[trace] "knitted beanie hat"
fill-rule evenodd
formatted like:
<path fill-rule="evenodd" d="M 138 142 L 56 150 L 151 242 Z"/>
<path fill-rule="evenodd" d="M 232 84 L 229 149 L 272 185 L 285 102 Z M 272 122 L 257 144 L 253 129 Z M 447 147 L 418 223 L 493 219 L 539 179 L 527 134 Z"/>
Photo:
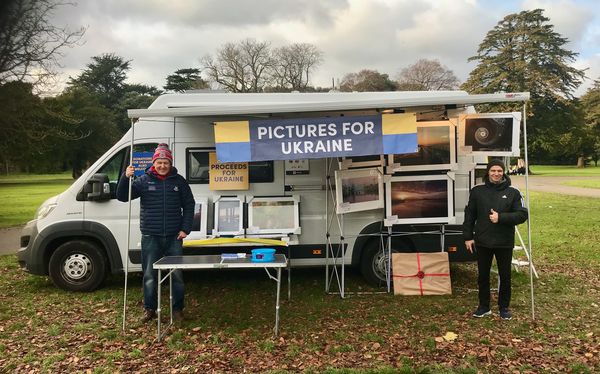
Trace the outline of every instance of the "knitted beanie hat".
<path fill-rule="evenodd" d="M 165 159 L 169 160 L 172 165 L 173 161 L 172 153 L 169 149 L 168 145 L 165 143 L 160 143 L 157 147 L 154 154 L 152 158 L 152 162 L 153 162 L 157 159 Z"/>
<path fill-rule="evenodd" d="M 500 166 L 505 174 L 506 170 L 506 168 L 504 163 L 499 159 L 493 159 L 488 162 L 486 170 L 486 174 L 488 173 L 492 166 Z"/>

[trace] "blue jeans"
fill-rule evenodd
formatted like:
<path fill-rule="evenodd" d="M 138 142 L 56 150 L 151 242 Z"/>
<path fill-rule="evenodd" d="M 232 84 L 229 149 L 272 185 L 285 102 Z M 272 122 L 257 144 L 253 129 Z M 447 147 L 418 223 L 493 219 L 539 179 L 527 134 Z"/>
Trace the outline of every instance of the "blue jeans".
<path fill-rule="evenodd" d="M 143 280 L 144 308 L 152 310 L 157 310 L 157 299 L 158 271 L 153 269 L 153 264 L 161 258 L 165 256 L 175 256 L 182 255 L 182 240 L 177 240 L 177 236 L 166 236 L 142 235 L 141 245 Z M 184 288 L 183 275 L 181 270 L 175 270 L 172 274 L 172 280 L 173 284 L 172 293 L 172 298 L 173 310 L 183 310 L 184 306 Z"/>

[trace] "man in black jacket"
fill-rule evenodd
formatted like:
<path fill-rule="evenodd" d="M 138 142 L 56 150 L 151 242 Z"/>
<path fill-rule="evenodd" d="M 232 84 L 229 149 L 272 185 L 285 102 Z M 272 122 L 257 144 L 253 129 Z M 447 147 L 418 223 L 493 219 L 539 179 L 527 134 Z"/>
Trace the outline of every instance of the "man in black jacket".
<path fill-rule="evenodd" d="M 490 305 L 490 272 L 493 256 L 496 260 L 500 279 L 498 301 L 500 318 L 507 320 L 511 319 L 512 315 L 509 309 L 511 294 L 511 269 L 515 231 L 515 226 L 526 221 L 528 217 L 528 213 L 519 190 L 511 186 L 510 178 L 505 173 L 505 165 L 499 160 L 494 159 L 488 163 L 484 184 L 478 185 L 471 190 L 468 204 L 465 209 L 465 216 L 463 226 L 463 234 L 467 250 L 477 252 L 478 272 L 479 306 L 473 314 L 474 317 L 481 317 L 491 314 Z"/>
<path fill-rule="evenodd" d="M 153 164 L 143 175 L 133 181 L 131 196 L 133 200 L 141 196 L 140 211 L 140 220 L 142 256 L 144 306 L 144 315 L 142 319 L 144 323 L 156 317 L 158 276 L 157 271 L 153 269 L 153 263 L 165 256 L 182 255 L 182 240 L 191 232 L 195 202 L 188 183 L 177 171 L 172 165 L 173 159 L 167 144 L 161 143 L 157 148 L 152 158 Z M 172 291 L 173 318 L 178 321 L 183 320 L 184 296 L 184 285 L 181 269 L 172 273 L 173 285 Z M 117 199 L 124 202 L 128 201 L 129 179 L 134 173 L 134 167 L 129 165 L 119 182 L 117 188 Z"/>

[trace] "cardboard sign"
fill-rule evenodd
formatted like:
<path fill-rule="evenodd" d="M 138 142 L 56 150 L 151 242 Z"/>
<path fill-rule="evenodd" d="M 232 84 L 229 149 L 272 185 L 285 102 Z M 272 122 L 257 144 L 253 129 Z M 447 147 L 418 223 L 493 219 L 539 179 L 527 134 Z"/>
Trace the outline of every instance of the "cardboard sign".
<path fill-rule="evenodd" d="M 137 177 L 144 174 L 145 170 L 152 165 L 152 159 L 154 152 L 133 152 L 133 156 L 134 176 Z"/>
<path fill-rule="evenodd" d="M 244 162 L 240 163 L 222 163 L 217 161 L 217 157 L 215 152 L 209 152 L 209 162 L 210 166 L 209 173 L 209 190 L 248 190 L 249 186 L 249 168 L 248 163 Z"/>

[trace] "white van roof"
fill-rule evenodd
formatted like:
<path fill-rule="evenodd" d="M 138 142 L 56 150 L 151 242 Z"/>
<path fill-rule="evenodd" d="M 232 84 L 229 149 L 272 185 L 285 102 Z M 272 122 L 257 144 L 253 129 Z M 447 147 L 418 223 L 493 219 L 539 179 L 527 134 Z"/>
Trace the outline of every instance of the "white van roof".
<path fill-rule="evenodd" d="M 479 94 L 471 95 L 463 91 L 396 91 L 392 92 L 340 92 L 318 93 L 195 93 L 170 94 L 162 95 L 153 102 L 148 109 L 128 109 L 128 118 L 155 117 L 193 117 L 202 116 L 303 112 L 400 108 L 442 105 L 469 105 L 499 102 L 516 102 L 529 100 L 530 96 L 529 92 L 513 93 Z"/>

